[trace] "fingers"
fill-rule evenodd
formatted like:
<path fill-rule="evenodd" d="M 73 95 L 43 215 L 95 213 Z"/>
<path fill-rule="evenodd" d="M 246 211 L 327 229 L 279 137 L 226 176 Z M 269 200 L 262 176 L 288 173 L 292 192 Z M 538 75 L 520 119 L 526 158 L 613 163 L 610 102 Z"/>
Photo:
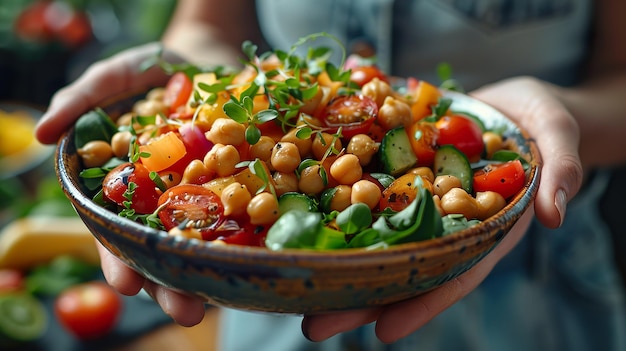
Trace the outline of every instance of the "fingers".
<path fill-rule="evenodd" d="M 578 126 L 575 120 L 562 104 L 555 97 L 549 86 L 539 81 L 529 78 L 518 78 L 482 88 L 472 93 L 473 96 L 493 106 L 515 121 L 527 131 L 536 142 L 541 154 L 543 164 L 541 172 L 540 185 L 535 203 L 535 209 L 538 219 L 546 226 L 552 228 L 560 226 L 565 215 L 567 202 L 575 196 L 582 183 L 583 171 L 578 152 L 580 135 Z"/>
<path fill-rule="evenodd" d="M 358 327 L 375 321 L 381 310 L 380 308 L 367 309 L 343 312 L 305 316 L 302 322 L 302 332 L 310 341 L 321 341 L 340 333 L 352 330 Z"/>
<path fill-rule="evenodd" d="M 61 134 L 68 129 L 81 114 L 97 106 L 108 99 L 118 95 L 163 84 L 167 78 L 166 74 L 158 67 L 153 67 L 145 72 L 141 71 L 143 63 L 148 59 L 154 57 L 159 53 L 160 47 L 159 43 L 152 43 L 128 50 L 94 64 L 79 78 L 75 82 L 60 90 L 53 96 L 49 108 L 39 121 L 35 133 L 39 141 L 46 144 L 56 143 Z M 163 54 L 169 62 L 178 60 L 174 55 L 168 52 Z"/>
<path fill-rule="evenodd" d="M 204 301 L 199 298 L 171 290 L 145 279 L 143 287 L 146 292 L 157 302 L 165 313 L 174 319 L 175 322 L 183 326 L 190 327 L 199 324 L 203 319 L 205 312 L 205 306 Z"/>
<path fill-rule="evenodd" d="M 414 298 L 380 308 L 373 308 L 342 312 L 305 316 L 302 323 L 302 332 L 311 341 L 321 341 L 340 333 L 349 331 L 361 326 L 376 321 L 376 332 L 379 339 L 386 343 L 394 342 L 420 328 L 432 319 L 475 289 L 491 271 L 497 262 L 509 252 L 522 238 L 530 224 L 534 214 L 531 208 L 518 220 L 518 222 L 496 248 L 471 269 L 456 278 L 436 289 Z"/>
<path fill-rule="evenodd" d="M 158 303 L 165 313 L 172 317 L 179 324 L 185 326 L 192 326 L 201 322 L 204 316 L 205 311 L 204 300 L 171 290 L 150 281 L 145 278 L 127 266 L 105 248 L 98 241 L 96 244 L 100 255 L 102 270 L 107 282 L 123 295 L 136 295 L 142 288 Z"/>
<path fill-rule="evenodd" d="M 468 271 L 438 288 L 417 297 L 388 306 L 382 311 L 377 320 L 376 333 L 381 342 L 390 343 L 408 335 L 421 327 L 452 305 L 460 300 L 476 288 L 487 276 L 499 260 L 510 252 L 523 236 L 532 221 L 533 213 L 532 209 L 527 211 L 509 233 L 495 249 L 476 265 Z"/>
<path fill-rule="evenodd" d="M 145 278 L 144 278 L 133 270 L 127 266 L 105 248 L 99 242 L 95 242 L 100 256 L 102 270 L 105 278 L 109 284 L 122 294 L 130 296 L 137 294 L 143 286 Z"/>

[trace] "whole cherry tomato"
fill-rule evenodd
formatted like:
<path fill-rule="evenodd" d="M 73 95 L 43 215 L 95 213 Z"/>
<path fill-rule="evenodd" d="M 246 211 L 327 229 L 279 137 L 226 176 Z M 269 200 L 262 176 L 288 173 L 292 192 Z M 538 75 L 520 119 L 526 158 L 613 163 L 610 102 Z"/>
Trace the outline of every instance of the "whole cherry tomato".
<path fill-rule="evenodd" d="M 435 124 L 439 131 L 439 135 L 437 141 L 437 145 L 453 145 L 467 156 L 470 161 L 477 161 L 483 153 L 484 147 L 482 136 L 482 130 L 479 125 L 470 119 L 461 115 L 449 115 L 441 117 Z"/>
<path fill-rule="evenodd" d="M 54 305 L 54 311 L 58 320 L 65 329 L 79 339 L 93 339 L 104 336 L 114 328 L 122 311 L 123 303 L 119 294 L 111 287 L 105 283 L 100 281 L 94 281 L 73 286 L 63 291 L 56 299 Z"/>
<path fill-rule="evenodd" d="M 200 185 L 192 184 L 184 184 L 171 187 L 160 196 L 158 203 L 162 208 L 158 214 L 166 230 L 177 227 L 184 223 L 187 227 L 196 229 L 201 233 L 208 231 L 222 223 L 224 219 L 224 208 L 220 198 L 216 193 Z"/>
<path fill-rule="evenodd" d="M 330 133 L 335 133 L 340 127 L 344 138 L 348 139 L 357 134 L 366 134 L 378 115 L 378 107 L 372 99 L 366 96 L 359 94 L 351 95 L 340 95 L 331 100 L 325 109 L 321 118 L 326 127 L 328 127 Z"/>
<path fill-rule="evenodd" d="M 439 139 L 439 131 L 433 122 L 419 121 L 409 126 L 406 130 L 407 131 L 409 140 L 414 153 L 417 157 L 417 165 L 422 166 L 431 166 L 433 163 Z"/>
<path fill-rule="evenodd" d="M 106 199 L 120 206 L 126 207 L 125 203 L 129 201 L 129 196 L 131 201 L 130 208 L 141 214 L 149 214 L 156 210 L 160 192 L 151 178 L 150 180 L 150 172 L 146 167 L 139 163 L 123 163 L 112 170 L 106 175 L 103 181 L 103 194 Z M 133 188 L 129 189 L 130 183 L 134 184 Z"/>
<path fill-rule="evenodd" d="M 489 165 L 475 172 L 473 179 L 473 187 L 476 192 L 490 191 L 494 191 L 500 194 L 506 199 L 512 196 L 521 190 L 525 183 L 525 172 L 522 163 L 518 160 L 514 160 L 503 163 Z"/>
<path fill-rule="evenodd" d="M 385 74 L 381 71 L 379 67 L 374 65 L 368 65 L 366 66 L 361 66 L 355 67 L 351 69 L 350 81 L 354 82 L 360 87 L 371 81 L 372 79 L 377 78 L 388 83 L 388 79 Z"/>
<path fill-rule="evenodd" d="M 179 107 L 184 106 L 187 102 L 193 90 L 193 82 L 184 72 L 175 72 L 166 85 L 163 101 L 169 108 L 170 113 L 173 113 L 177 111 Z"/>

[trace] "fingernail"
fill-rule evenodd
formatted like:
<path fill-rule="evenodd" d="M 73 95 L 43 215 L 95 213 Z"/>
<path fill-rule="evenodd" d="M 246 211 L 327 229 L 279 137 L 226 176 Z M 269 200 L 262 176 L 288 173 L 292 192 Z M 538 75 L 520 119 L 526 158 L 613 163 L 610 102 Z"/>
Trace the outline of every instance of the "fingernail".
<path fill-rule="evenodd" d="M 556 193 L 555 201 L 555 205 L 559 213 L 560 217 L 560 221 L 559 226 L 563 223 L 565 216 L 566 212 L 567 200 L 567 195 L 563 189 L 559 189 Z"/>

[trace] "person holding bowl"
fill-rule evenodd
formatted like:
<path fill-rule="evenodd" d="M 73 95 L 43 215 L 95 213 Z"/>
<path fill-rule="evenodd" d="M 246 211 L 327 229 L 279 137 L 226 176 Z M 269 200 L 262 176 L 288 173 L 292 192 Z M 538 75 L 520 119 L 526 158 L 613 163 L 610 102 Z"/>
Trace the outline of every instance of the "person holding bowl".
<path fill-rule="evenodd" d="M 326 31 L 346 43 L 355 53 L 375 53 L 379 65 L 392 75 L 433 81 L 436 63 L 449 62 L 470 95 L 495 107 L 529 132 L 536 140 L 543 159 L 541 182 L 534 206 L 494 250 L 468 272 L 434 290 L 414 298 L 380 308 L 298 317 L 279 316 L 224 310 L 221 340 L 224 350 L 324 350 L 345 349 L 374 350 L 467 350 L 560 350 L 623 350 L 626 346 L 626 297 L 623 284 L 612 256 L 611 237 L 598 212 L 598 202 L 608 183 L 608 168 L 626 161 L 625 115 L 626 107 L 626 24 L 621 18 L 626 12 L 626 3 L 619 0 L 514 1 L 494 0 L 455 1 L 321 0 L 316 2 L 271 0 L 222 2 L 218 1 L 181 0 L 161 42 L 133 48 L 93 64 L 81 77 L 55 95 L 35 134 L 42 143 L 53 143 L 84 112 L 118 93 L 143 87 L 163 85 L 168 78 L 157 67 L 143 72 L 138 68 L 164 45 L 166 58 L 202 64 L 237 64 L 240 43 L 246 39 L 273 48 L 288 49 L 298 38 L 314 32 Z M 204 301 L 161 287 L 135 273 L 100 246 L 102 268 L 109 283 L 124 294 L 131 295 L 145 289 L 176 322 L 189 327 L 200 322 L 204 314 Z"/>

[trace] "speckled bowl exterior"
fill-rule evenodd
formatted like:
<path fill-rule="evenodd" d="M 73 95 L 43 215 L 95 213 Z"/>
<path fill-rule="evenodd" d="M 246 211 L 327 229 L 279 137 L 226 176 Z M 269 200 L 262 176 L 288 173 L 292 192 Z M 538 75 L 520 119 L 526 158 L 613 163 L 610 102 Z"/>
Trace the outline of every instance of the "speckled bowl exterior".
<path fill-rule="evenodd" d="M 451 109 L 473 113 L 480 117 L 488 127 L 504 126 L 519 147 L 518 151 L 528 160 L 531 166 L 525 188 L 501 211 L 490 219 L 476 226 L 441 238 L 420 242 L 403 244 L 380 250 L 350 249 L 324 252 L 292 249 L 276 252 L 261 248 L 230 245 L 216 245 L 209 242 L 172 236 L 122 218 L 92 202 L 83 192 L 79 181 L 80 163 L 73 140 L 73 130 L 69 130 L 60 141 L 56 153 L 56 169 L 62 188 L 91 232 L 105 247 L 127 264 L 148 278 L 165 286 L 199 295 L 212 304 L 247 310 L 300 314 L 353 309 L 387 304 L 410 298 L 434 288 L 458 276 L 472 267 L 495 247 L 532 203 L 539 185 L 540 159 L 535 143 L 522 131 L 495 109 L 461 94 L 445 93 L 455 99 Z M 121 99 L 106 108 L 112 115 L 129 107 L 129 99 Z"/>

